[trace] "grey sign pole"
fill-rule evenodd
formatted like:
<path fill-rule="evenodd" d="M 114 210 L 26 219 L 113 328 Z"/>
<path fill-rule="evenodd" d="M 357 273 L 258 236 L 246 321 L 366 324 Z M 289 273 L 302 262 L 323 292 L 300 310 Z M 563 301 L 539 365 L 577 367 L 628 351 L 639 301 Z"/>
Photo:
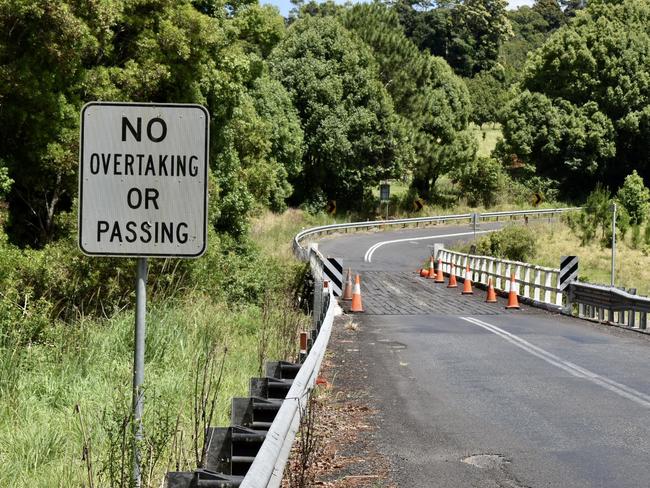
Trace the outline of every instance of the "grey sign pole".
<path fill-rule="evenodd" d="M 144 363 L 146 322 L 145 324 L 146 308 L 147 257 L 140 257 L 137 261 L 136 296 L 136 307 L 134 353 L 133 394 L 133 420 L 134 438 L 133 461 L 133 471 L 134 487 L 141 488 L 141 461 L 140 448 L 143 438 L 143 428 L 142 423 L 144 400 L 143 384 L 144 378 Z"/>
<path fill-rule="evenodd" d="M 613 212 L 612 219 L 612 242 L 611 265 L 611 286 L 614 287 L 615 285 L 615 265 L 616 243 L 616 225 L 617 207 L 616 203 L 613 203 L 611 208 Z"/>

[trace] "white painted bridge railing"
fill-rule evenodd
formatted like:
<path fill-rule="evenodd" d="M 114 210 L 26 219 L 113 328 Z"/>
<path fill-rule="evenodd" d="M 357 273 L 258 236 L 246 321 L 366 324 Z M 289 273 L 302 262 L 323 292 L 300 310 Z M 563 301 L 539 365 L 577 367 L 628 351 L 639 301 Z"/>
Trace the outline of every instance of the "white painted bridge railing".
<path fill-rule="evenodd" d="M 511 277 L 514 273 L 515 281 L 515 290 L 519 296 L 528 299 L 534 304 L 544 304 L 548 307 L 559 310 L 562 306 L 562 293 L 559 288 L 559 269 L 544 267 L 532 264 L 487 256 L 471 255 L 441 248 L 435 258 L 442 261 L 443 272 L 450 273 L 453 264 L 456 275 L 464 279 L 468 263 L 472 281 L 487 286 L 490 277 L 495 289 L 506 293 L 510 291 Z"/>

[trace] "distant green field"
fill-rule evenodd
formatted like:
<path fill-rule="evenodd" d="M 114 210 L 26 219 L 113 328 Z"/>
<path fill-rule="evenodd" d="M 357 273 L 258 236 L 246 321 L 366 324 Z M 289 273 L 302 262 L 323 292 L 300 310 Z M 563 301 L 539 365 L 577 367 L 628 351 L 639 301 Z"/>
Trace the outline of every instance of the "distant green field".
<path fill-rule="evenodd" d="M 479 145 L 478 156 L 482 156 L 489 157 L 496 145 L 498 138 L 502 136 L 501 126 L 497 124 L 486 124 L 482 128 L 472 123 L 469 128 L 470 132 L 473 132 Z"/>
<path fill-rule="evenodd" d="M 388 182 L 390 185 L 390 196 L 400 196 L 406 193 L 409 188 L 409 184 L 404 182 L 400 180 L 392 180 Z M 373 189 L 373 196 L 379 198 L 379 185 Z"/>

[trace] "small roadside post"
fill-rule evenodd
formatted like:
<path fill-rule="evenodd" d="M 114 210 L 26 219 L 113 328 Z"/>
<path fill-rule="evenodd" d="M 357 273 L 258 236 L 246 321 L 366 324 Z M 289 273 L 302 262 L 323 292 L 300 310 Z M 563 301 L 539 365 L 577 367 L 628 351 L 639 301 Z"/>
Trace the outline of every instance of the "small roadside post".
<path fill-rule="evenodd" d="M 146 300 L 148 258 L 198 258 L 205 252 L 207 243 L 207 201 L 209 114 L 203 106 L 191 104 L 161 104 L 102 102 L 90 102 L 81 109 L 81 124 L 79 178 L 79 225 L 78 244 L 81 251 L 88 256 L 104 256 L 137 258 L 133 383 L 133 486 L 140 488 L 142 484 L 141 460 L 139 446 L 143 439 L 144 371 Z"/>
<path fill-rule="evenodd" d="M 617 205 L 615 202 L 609 207 L 612 212 L 612 241 L 611 264 L 611 281 L 610 286 L 613 287 L 615 286 L 615 266 L 616 244 L 616 225 L 617 209 Z"/>
<path fill-rule="evenodd" d="M 478 225 L 479 218 L 479 214 L 477 213 L 472 213 L 472 218 L 473 238 L 475 242 L 476 240 L 476 236 Z"/>
<path fill-rule="evenodd" d="M 390 191 L 390 184 L 386 183 L 384 183 L 380 185 L 380 202 L 382 203 L 386 203 L 386 220 L 388 220 L 389 214 Z"/>

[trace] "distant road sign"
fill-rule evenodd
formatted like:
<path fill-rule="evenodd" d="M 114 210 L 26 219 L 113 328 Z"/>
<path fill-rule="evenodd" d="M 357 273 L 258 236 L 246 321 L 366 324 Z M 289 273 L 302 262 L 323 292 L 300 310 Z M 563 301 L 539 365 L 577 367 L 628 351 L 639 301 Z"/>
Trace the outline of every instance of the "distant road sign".
<path fill-rule="evenodd" d="M 329 200 L 326 206 L 326 211 L 328 214 L 335 215 L 336 213 L 336 201 L 334 200 Z"/>
<path fill-rule="evenodd" d="M 541 194 L 537 192 L 533 194 L 532 201 L 532 202 L 534 206 L 537 206 L 542 202 L 543 198 Z"/>
<path fill-rule="evenodd" d="M 79 247 L 85 254 L 103 256 L 175 257 L 197 257 L 205 253 L 207 232 L 207 199 L 209 115 L 204 107 L 197 105 L 92 102 L 85 105 L 81 112 L 81 137 L 79 181 Z"/>
<path fill-rule="evenodd" d="M 380 187 L 380 201 L 382 202 L 386 202 L 390 200 L 390 184 L 381 184 Z"/>
<path fill-rule="evenodd" d="M 422 210 L 424 205 L 423 201 L 419 198 L 415 200 L 414 200 L 413 204 L 414 210 L 418 212 Z"/>

